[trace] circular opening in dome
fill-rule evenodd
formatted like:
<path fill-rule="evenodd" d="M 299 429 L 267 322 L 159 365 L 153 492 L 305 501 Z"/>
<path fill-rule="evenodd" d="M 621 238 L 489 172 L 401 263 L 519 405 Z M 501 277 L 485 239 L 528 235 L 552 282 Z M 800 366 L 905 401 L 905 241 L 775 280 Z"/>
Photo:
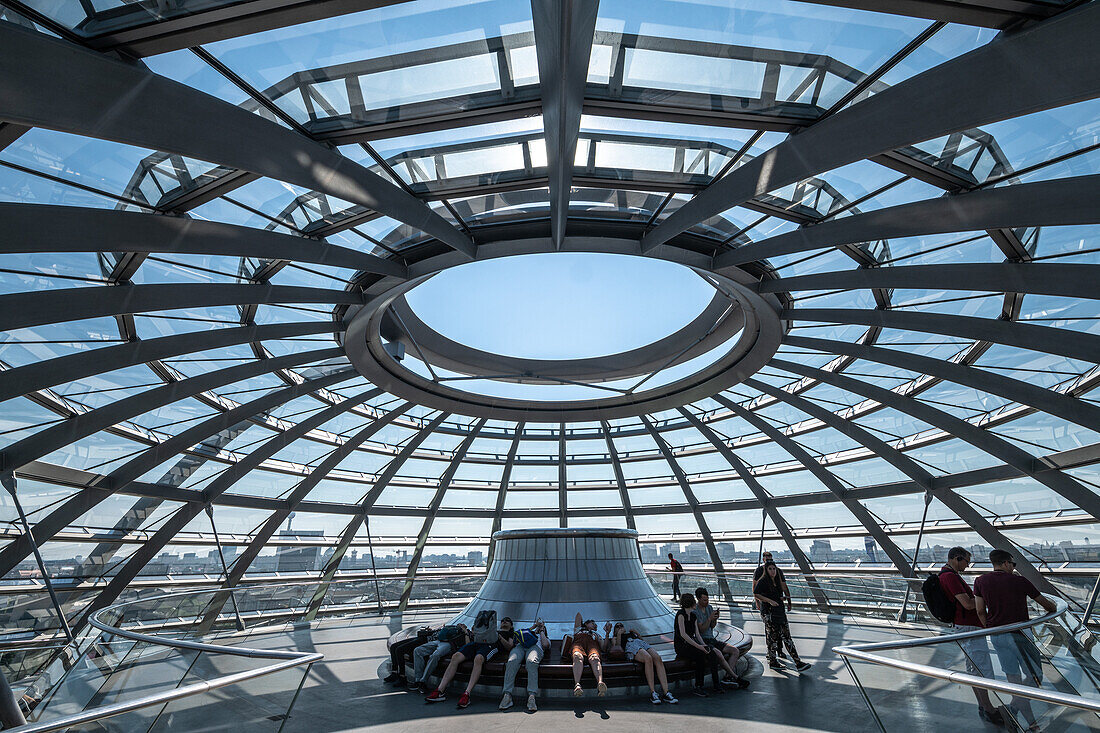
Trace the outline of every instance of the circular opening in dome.
<path fill-rule="evenodd" d="M 596 253 L 551 253 L 514 256 L 473 262 L 443 271 L 407 293 L 405 302 L 425 325 L 451 340 L 482 351 L 517 358 L 559 360 L 600 357 L 640 348 L 677 332 L 698 316 L 714 298 L 715 288 L 689 268 L 662 260 L 624 255 Z"/>

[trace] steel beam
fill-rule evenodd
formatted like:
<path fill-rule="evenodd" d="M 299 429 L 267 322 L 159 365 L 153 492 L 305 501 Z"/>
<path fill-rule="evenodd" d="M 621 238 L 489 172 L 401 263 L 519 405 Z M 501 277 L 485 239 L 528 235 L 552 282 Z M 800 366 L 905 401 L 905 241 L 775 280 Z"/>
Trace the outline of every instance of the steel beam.
<path fill-rule="evenodd" d="M 788 453 L 820 481 L 856 519 L 879 545 L 901 573 L 907 576 L 912 572 L 911 559 L 896 545 L 866 508 L 848 495 L 849 491 L 832 473 L 823 466 L 795 441 L 757 414 L 720 395 L 716 395 L 715 399 L 764 434 Z M 800 397 L 788 394 L 756 380 L 746 380 L 746 384 L 809 414 L 812 404 Z"/>
<path fill-rule="evenodd" d="M 427 508 L 427 514 L 416 541 L 413 554 L 406 572 L 404 583 L 398 606 L 398 613 L 403 613 L 406 609 L 410 598 L 416 575 L 434 520 L 452 480 L 470 446 L 488 419 L 482 417 L 475 424 L 467 436 L 455 450 L 452 458 L 440 480 L 435 493 Z"/>
<path fill-rule="evenodd" d="M 640 419 L 644 425 L 673 472 L 676 479 L 697 522 L 701 536 L 712 562 L 712 566 L 717 574 L 720 591 L 730 607 L 734 606 L 733 595 L 727 580 L 724 576 L 724 565 L 718 552 L 704 514 L 684 473 L 676 461 L 669 447 L 652 423 L 648 416 L 641 414 Z"/>
<path fill-rule="evenodd" d="M 157 6 L 165 16 L 152 20 L 146 7 L 123 4 L 104 12 L 109 18 L 97 19 L 85 27 L 86 32 L 94 34 L 86 42 L 91 47 L 103 51 L 120 51 L 135 57 L 146 57 L 238 37 L 397 4 L 407 0 L 242 0 L 228 3 L 176 3 Z"/>
<path fill-rule="evenodd" d="M 567 490 L 566 462 L 565 460 L 566 452 L 565 423 L 559 423 L 558 442 L 558 459 L 557 463 L 558 475 L 558 499 L 559 527 L 564 528 L 568 526 L 567 517 L 568 513 Z"/>
<path fill-rule="evenodd" d="M 525 423 L 519 422 L 515 428 L 515 434 L 508 452 L 500 481 L 497 498 L 494 510 L 486 566 L 491 566 L 495 549 L 495 542 L 492 535 L 501 530 L 505 503 L 512 471 L 521 441 Z"/>
<path fill-rule="evenodd" d="M 134 65 L 121 62 L 92 51 L 5 23 L 0 26 L 0 44 L 6 51 L 0 58 L 0 97 L 6 101 L 1 115 L 5 121 L 63 131 L 191 157 L 258 174 L 328 194 L 364 206 L 425 232 L 472 258 L 476 249 L 472 241 L 413 195 L 335 151 L 253 113 Z"/>
<path fill-rule="evenodd" d="M 937 479 L 915 461 L 858 424 L 841 418 L 827 411 L 821 415 L 822 421 L 863 446 L 871 453 L 882 458 L 906 475 L 924 491 L 930 492 L 988 543 L 995 548 L 1008 548 L 1014 546 L 987 519 L 968 502 L 945 485 L 942 479 Z M 1053 588 L 1026 559 L 1021 558 L 1019 571 L 1047 592 L 1053 592 Z M 853 490 L 855 497 L 867 496 L 865 491 Z"/>
<path fill-rule="evenodd" d="M 600 421 L 601 428 L 607 447 L 617 486 L 624 511 L 627 525 L 629 529 L 636 529 L 632 505 L 630 500 L 617 450 L 612 439 L 607 421 Z"/>
<path fill-rule="evenodd" d="M 1100 265 L 1082 264 L 985 262 L 977 263 L 894 266 L 854 269 L 788 277 L 761 281 L 756 289 L 763 293 L 821 290 L 885 288 L 889 289 L 954 290 L 1032 294 L 1071 298 L 1100 299 Z"/>
<path fill-rule="evenodd" d="M 331 453 L 283 501 L 283 506 L 273 512 L 258 529 L 249 543 L 236 559 L 223 584 L 223 589 L 231 589 L 238 584 L 278 528 L 301 503 L 311 490 L 356 448 L 382 428 L 413 407 L 412 403 L 405 402 L 376 420 Z M 445 415 L 420 432 L 413 436 L 398 455 L 392 460 L 378 481 L 388 480 Z M 199 632 L 211 629 L 231 593 L 226 590 L 212 596 L 198 628 Z M 345 531 L 345 536 L 349 533 L 354 535 L 359 523 L 353 520 Z"/>
<path fill-rule="evenodd" d="M 242 421 L 254 418 L 283 403 L 314 390 L 327 387 L 355 376 L 353 369 L 300 383 L 265 395 L 202 422 L 160 443 L 128 461 L 108 475 L 80 481 L 80 490 L 36 524 L 33 531 L 42 541 L 48 541 L 102 501 L 123 489 L 167 458 L 181 452 Z M 0 549 L 0 574 L 7 574 L 30 553 L 32 548 L 27 538 L 18 538 Z M 52 477 L 52 482 L 57 482 L 59 477 Z"/>
<path fill-rule="evenodd" d="M 43 429 L 8 446 L 0 452 L 0 471 L 16 471 L 24 465 L 102 430 L 150 411 L 194 395 L 279 369 L 289 368 L 318 361 L 344 357 L 343 350 L 337 347 L 304 352 L 249 362 L 152 388 L 69 418 L 61 423 Z"/>
<path fill-rule="evenodd" d="M 861 325 L 938 334 L 978 341 L 984 341 L 1092 362 L 1100 364 L 1100 336 L 1068 329 L 985 318 L 924 312 L 895 310 L 825 309 L 799 308 L 780 310 L 780 319 L 794 322 L 803 321 Z"/>
<path fill-rule="evenodd" d="M 301 336 L 339 332 L 343 330 L 343 323 L 329 321 L 309 321 L 262 325 L 249 325 L 191 332 L 82 351 L 17 367 L 0 372 L 0 402 L 57 385 L 141 364 L 240 344 L 292 338 Z"/>
<path fill-rule="evenodd" d="M 738 474 L 754 496 L 762 509 L 772 521 L 799 568 L 818 606 L 825 612 L 829 608 L 828 598 L 816 580 L 811 562 L 799 545 L 788 523 L 776 507 L 771 496 L 755 477 L 744 463 L 715 432 L 684 407 L 680 407 L 679 411 L 714 447 Z"/>
<path fill-rule="evenodd" d="M 741 246 L 716 256 L 714 263 L 717 270 L 770 257 L 840 245 L 933 234 L 1022 227 L 1100 224 L 1100 209 L 1095 203 L 1100 197 L 1100 175 L 1090 175 L 987 189 L 939 197 L 830 220 Z"/>
<path fill-rule="evenodd" d="M 854 343 L 789 335 L 784 338 L 784 343 L 790 346 L 815 350 L 829 354 L 841 354 L 932 376 L 1007 399 L 1093 430 L 1100 430 L 1100 407 L 1075 397 L 1002 375 L 995 372 L 949 361 L 922 356 L 913 352 Z"/>
<path fill-rule="evenodd" d="M 1004 439 L 969 422 L 912 398 L 845 375 L 819 369 L 781 359 L 774 359 L 769 363 L 773 367 L 829 384 L 875 401 L 916 418 L 973 446 L 1030 476 L 1065 498 L 1071 503 L 1095 517 L 1100 518 L 1100 496 L 1061 470 L 1036 471 L 1037 458 Z"/>
<path fill-rule="evenodd" d="M 402 263 L 322 241 L 243 226 L 183 217 L 164 216 L 120 210 L 65 206 L 0 203 L 0 230 L 16 232 L 20 235 L 0 239 L 0 254 L 38 252 L 120 252 L 221 255 L 305 262 L 382 274 L 404 279 L 408 270 Z"/>
<path fill-rule="evenodd" d="M 905 146 L 985 124 L 1091 99 L 1100 94 L 1100 46 L 1093 41 L 1100 33 L 1100 5 L 1091 3 L 1037 24 L 1019 33 L 999 36 L 990 43 L 897 84 L 814 125 L 728 174 L 664 220 L 642 238 L 642 250 L 647 251 L 693 226 L 751 198 L 826 171 Z"/>
<path fill-rule="evenodd" d="M 75 318 L 83 319 L 177 309 L 258 304 L 303 303 L 324 303 L 358 305 L 364 302 L 363 294 L 344 290 L 263 284 L 203 283 L 172 283 L 166 284 L 103 286 L 17 293 L 0 296 L 0 330 L 7 331 L 69 321 Z"/>
<path fill-rule="evenodd" d="M 210 502 L 185 504 L 162 524 L 155 534 L 135 551 L 119 571 L 81 613 L 77 626 L 83 626 L 94 612 L 113 603 L 132 581 L 157 554 L 166 545 L 176 538 L 179 532 L 210 505 Z M 317 426 L 378 394 L 380 390 L 375 389 L 364 392 L 345 402 L 322 411 L 326 418 L 322 420 L 315 416 L 309 422 Z M 234 473 L 232 480 L 220 482 L 216 495 L 209 487 L 211 499 L 228 488 L 237 480 L 261 462 L 262 458 L 250 461 Z M 268 457 L 290 442 L 282 434 L 268 441 L 258 452 Z M 225 574 L 229 588 L 234 585 L 227 570 Z"/>
<path fill-rule="evenodd" d="M 1044 19 L 1059 12 L 1060 8 L 1054 4 L 1029 0 L 950 0 L 946 2 L 939 0 L 806 0 L 815 4 L 922 18 L 982 27 L 1001 29 L 1023 22 Z"/>
<path fill-rule="evenodd" d="M 556 249 L 560 250 L 565 234 L 570 197 L 571 181 L 599 0 L 532 0 L 531 5 L 541 90 L 550 197 L 550 215 L 552 236 Z"/>

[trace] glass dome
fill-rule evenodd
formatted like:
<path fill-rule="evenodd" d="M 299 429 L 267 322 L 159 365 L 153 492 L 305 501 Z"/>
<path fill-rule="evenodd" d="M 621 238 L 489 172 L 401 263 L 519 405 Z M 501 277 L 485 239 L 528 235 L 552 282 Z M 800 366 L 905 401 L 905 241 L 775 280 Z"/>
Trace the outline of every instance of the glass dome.
<path fill-rule="evenodd" d="M 755 564 L 762 548 L 787 565 L 909 574 L 953 545 L 1020 548 L 1021 572 L 1065 589 L 1100 559 L 1099 322 L 1096 284 L 1100 188 L 1095 68 L 1075 35 L 1096 26 L 1096 2 L 1059 14 L 1061 2 L 1030 3 L 1026 13 L 970 2 L 905 4 L 917 17 L 794 0 L 604 0 L 563 26 L 515 1 L 414 0 L 347 14 L 342 3 L 210 2 L 88 4 L 0 0 L 0 248 L 1 473 L 12 483 L 70 622 L 133 593 L 285 578 L 317 581 L 384 574 L 407 579 L 398 605 L 406 606 L 423 570 L 485 565 L 494 531 L 538 527 L 626 527 L 640 531 L 643 563 L 656 564 L 674 547 L 687 562 L 720 570 Z M 1 566 L 9 599 L 3 627 L 46 630 L 56 624 L 19 510 L 5 493 Z M 464 265 L 518 255 L 545 257 L 547 277 L 562 282 L 560 321 L 525 320 L 548 294 L 515 284 L 505 267 L 476 281 L 456 276 Z M 553 265 L 584 255 L 631 261 L 614 271 Z M 616 323 L 619 333 L 581 344 L 577 332 Z M 610 276 L 644 285 L 627 303 Z"/>

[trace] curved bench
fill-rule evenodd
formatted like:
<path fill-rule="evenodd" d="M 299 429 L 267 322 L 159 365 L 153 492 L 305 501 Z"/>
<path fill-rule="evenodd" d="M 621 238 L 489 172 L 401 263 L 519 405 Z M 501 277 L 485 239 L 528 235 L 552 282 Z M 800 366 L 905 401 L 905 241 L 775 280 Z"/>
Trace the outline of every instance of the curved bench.
<path fill-rule="evenodd" d="M 573 679 L 570 635 L 562 639 L 552 640 L 550 649 L 539 666 L 539 689 L 572 690 Z M 616 650 L 603 656 L 604 679 L 609 688 L 630 688 L 646 684 L 642 665 L 626 658 L 622 651 Z M 694 669 L 687 660 L 676 658 L 672 633 L 644 636 L 662 658 L 670 682 L 693 678 Z M 506 655 L 499 653 L 484 665 L 478 684 L 499 689 L 503 684 Z M 731 638 L 725 641 L 735 644 L 743 657 L 752 647 L 752 638 L 736 627 L 722 625 L 719 630 L 730 634 Z M 397 642 L 416 636 L 420 627 L 411 627 L 397 632 L 388 639 L 388 648 Z M 472 665 L 471 660 L 459 665 L 456 680 L 468 680 Z M 526 685 L 526 668 L 521 664 L 516 682 L 518 688 Z M 450 659 L 450 655 L 440 660 L 434 675 L 437 679 L 442 673 Z M 582 685 L 591 686 L 592 673 L 586 662 Z M 411 674 L 412 657 L 410 653 L 405 655 L 406 671 Z"/>

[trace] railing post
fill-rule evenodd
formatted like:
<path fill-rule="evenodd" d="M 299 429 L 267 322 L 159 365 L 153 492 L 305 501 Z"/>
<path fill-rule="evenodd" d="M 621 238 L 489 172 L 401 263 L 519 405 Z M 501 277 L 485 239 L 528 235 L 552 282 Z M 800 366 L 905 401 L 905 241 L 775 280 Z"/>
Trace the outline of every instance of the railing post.
<path fill-rule="evenodd" d="M 232 581 L 224 555 L 217 528 L 214 520 L 212 504 L 208 503 L 204 507 L 209 519 L 213 532 L 220 561 L 229 591 L 235 617 L 235 624 L 238 631 L 245 631 L 245 626 L 240 615 L 233 587 Z"/>
<path fill-rule="evenodd" d="M 925 496 L 925 504 L 915 546 L 911 569 L 912 579 L 917 579 L 919 552 L 926 524 L 929 507 L 933 497 L 931 491 L 926 491 Z M 910 578 L 910 582 L 906 582 L 906 591 L 902 606 L 899 612 L 897 619 L 899 623 L 904 622 L 907 610 L 908 603 L 912 590 L 912 583 Z"/>
<path fill-rule="evenodd" d="M 859 679 L 856 675 L 854 670 L 848 658 L 842 655 L 843 661 L 858 690 L 863 698 L 872 716 L 882 733 L 887 733 L 886 729 Z"/>
<path fill-rule="evenodd" d="M 58 618 L 61 627 L 68 641 L 73 641 L 73 635 L 44 563 L 40 550 L 34 536 L 30 525 L 17 495 L 17 482 L 13 473 L 6 473 L 0 476 L 0 481 L 11 496 L 18 514 L 25 533 L 32 548 L 39 569 Z"/>
<path fill-rule="evenodd" d="M 374 553 L 373 552 L 373 544 L 369 524 L 369 513 L 364 513 L 364 522 L 368 540 L 368 548 L 370 553 L 372 573 L 376 591 L 376 595 L 377 609 L 380 616 L 382 613 L 382 605 Z"/>

